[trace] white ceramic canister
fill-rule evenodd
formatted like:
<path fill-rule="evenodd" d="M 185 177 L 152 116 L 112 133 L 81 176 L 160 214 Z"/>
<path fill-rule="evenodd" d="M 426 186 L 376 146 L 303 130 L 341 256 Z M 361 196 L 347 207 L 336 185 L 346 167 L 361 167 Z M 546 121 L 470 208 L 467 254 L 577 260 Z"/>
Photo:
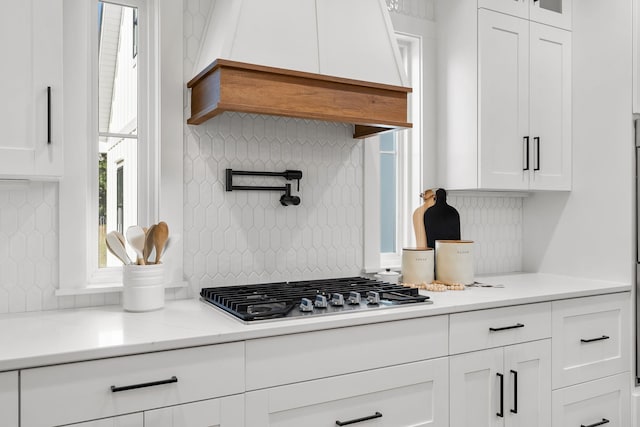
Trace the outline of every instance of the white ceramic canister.
<path fill-rule="evenodd" d="M 122 302 L 124 311 L 141 312 L 155 310 L 164 307 L 165 292 L 164 287 L 164 264 L 144 265 L 129 264 L 123 266 L 123 297 Z"/>
<path fill-rule="evenodd" d="M 403 282 L 409 284 L 420 284 L 424 283 L 428 284 L 434 281 L 434 252 L 432 248 L 403 248 L 402 259 L 402 268 Z"/>
<path fill-rule="evenodd" d="M 435 272 L 436 280 L 442 281 L 446 283 L 459 283 L 467 285 L 474 283 L 474 270 L 473 241 L 463 240 L 436 240 L 435 245 Z"/>

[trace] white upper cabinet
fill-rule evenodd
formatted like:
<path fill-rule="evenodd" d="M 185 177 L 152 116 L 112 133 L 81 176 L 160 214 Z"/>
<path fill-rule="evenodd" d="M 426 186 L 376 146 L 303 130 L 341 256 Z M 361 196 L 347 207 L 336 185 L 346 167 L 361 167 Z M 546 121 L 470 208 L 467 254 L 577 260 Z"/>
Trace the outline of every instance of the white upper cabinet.
<path fill-rule="evenodd" d="M 531 141 L 531 166 L 533 170 L 531 188 L 539 190 L 569 190 L 571 186 L 571 143 L 572 139 L 571 112 L 571 32 L 532 22 L 530 26 L 530 55 L 531 59 L 530 84 L 530 119 L 529 128 Z"/>
<path fill-rule="evenodd" d="M 479 53 L 478 57 L 479 77 L 479 136 L 478 140 L 480 182 L 483 187 L 492 188 L 507 188 L 517 190 L 526 190 L 529 186 L 530 155 L 526 152 L 530 147 L 529 126 L 529 23 L 522 19 L 516 19 L 503 14 L 479 10 Z"/>
<path fill-rule="evenodd" d="M 568 30 L 572 30 L 572 0 L 531 0 L 529 3 L 529 20 L 561 28 Z"/>
<path fill-rule="evenodd" d="M 561 28 L 571 30 L 572 26 L 572 0 L 478 0 L 478 7 L 494 10 L 500 12 L 536 22 Z"/>
<path fill-rule="evenodd" d="M 62 0 L 23 0 L 3 3 L 3 10 L 0 16 L 0 54 L 6 63 L 0 70 L 0 178 L 35 178 L 50 179 L 62 176 L 63 99 L 62 46 L 63 31 Z"/>
<path fill-rule="evenodd" d="M 510 2 L 510 14 L 482 8 L 461 0 L 441 0 L 438 4 L 438 39 L 439 135 L 439 185 L 450 189 L 523 190 L 557 190 L 566 191 L 571 189 L 571 150 L 572 140 L 571 117 L 571 32 L 553 26 L 540 24 L 518 16 L 517 2 Z M 481 4 L 489 5 L 502 4 L 500 0 L 483 0 Z"/>

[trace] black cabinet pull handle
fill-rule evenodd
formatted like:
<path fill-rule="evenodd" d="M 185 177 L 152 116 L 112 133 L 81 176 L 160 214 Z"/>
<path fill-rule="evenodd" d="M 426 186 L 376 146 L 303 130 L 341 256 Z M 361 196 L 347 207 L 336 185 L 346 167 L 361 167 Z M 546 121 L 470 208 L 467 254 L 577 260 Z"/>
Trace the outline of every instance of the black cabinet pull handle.
<path fill-rule="evenodd" d="M 112 392 L 117 392 L 154 386 L 173 383 L 177 383 L 178 381 L 177 376 L 173 376 L 169 379 L 163 380 L 145 383 L 117 387 L 112 385 L 110 388 Z"/>
<path fill-rule="evenodd" d="M 523 171 L 525 171 L 529 170 L 529 136 L 524 136 L 523 139 L 525 146 L 525 157 L 526 159 L 525 166 L 523 169 Z"/>
<path fill-rule="evenodd" d="M 510 410 L 510 412 L 516 414 L 518 413 L 517 408 L 518 403 L 517 390 L 518 388 L 517 383 L 518 379 L 518 375 L 517 371 L 513 370 L 509 370 L 514 376 L 513 388 L 514 394 L 514 404 L 513 409 Z"/>
<path fill-rule="evenodd" d="M 357 423 L 365 421 L 382 417 L 382 414 L 379 412 L 375 412 L 375 414 L 368 416 L 351 420 L 345 421 L 341 421 L 338 420 L 334 423 L 339 426 L 343 426 Z"/>
<path fill-rule="evenodd" d="M 499 373 L 495 374 L 500 378 L 500 410 L 495 414 L 499 417 L 504 417 L 504 378 L 503 374 Z"/>
<path fill-rule="evenodd" d="M 610 339 L 610 337 L 605 335 L 603 335 L 600 337 L 588 339 L 581 339 L 580 341 L 583 343 L 589 343 L 604 340 Z"/>
<path fill-rule="evenodd" d="M 51 145 L 51 88 L 49 85 L 47 88 L 47 143 Z"/>
<path fill-rule="evenodd" d="M 519 323 L 518 323 L 515 325 L 495 328 L 491 327 L 488 329 L 492 332 L 494 332 L 506 330 L 520 328 L 524 327 L 526 325 Z"/>
<path fill-rule="evenodd" d="M 540 169 L 540 137 L 534 137 L 534 141 L 536 144 L 536 156 L 537 160 L 536 161 L 536 165 L 533 170 L 535 171 L 539 171 Z"/>
<path fill-rule="evenodd" d="M 580 427 L 595 427 L 600 426 L 606 424 L 608 424 L 610 421 L 607 419 L 603 418 L 602 421 L 594 423 L 595 424 L 586 425 L 582 425 L 582 423 Z"/>

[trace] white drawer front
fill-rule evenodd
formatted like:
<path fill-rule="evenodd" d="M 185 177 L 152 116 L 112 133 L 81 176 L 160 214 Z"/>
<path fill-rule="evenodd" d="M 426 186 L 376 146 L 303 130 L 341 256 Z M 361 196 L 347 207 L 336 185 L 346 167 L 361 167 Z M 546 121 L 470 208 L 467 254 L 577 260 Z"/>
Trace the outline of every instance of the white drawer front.
<path fill-rule="evenodd" d="M 145 427 L 240 427 L 245 426 L 244 419 L 244 394 L 219 398 L 162 408 L 144 412 L 144 423 Z"/>
<path fill-rule="evenodd" d="M 620 293 L 609 295 L 574 299 L 554 302 L 552 307 L 553 343 L 553 389 L 560 388 L 629 370 L 630 334 L 630 293 Z"/>
<path fill-rule="evenodd" d="M 345 422 L 371 417 L 371 421 L 362 420 L 361 425 L 384 427 L 449 427 L 448 412 L 448 362 L 447 357 L 433 360 L 419 362 L 300 383 L 251 392 L 246 394 L 246 425 L 253 427 L 317 427 L 338 425 L 336 421 Z"/>
<path fill-rule="evenodd" d="M 106 359 L 24 370 L 21 375 L 21 413 L 22 427 L 45 427 L 112 416 L 243 392 L 244 388 L 244 343 L 231 343 L 218 345 Z M 121 387 L 151 383 L 171 379 L 173 376 L 177 381 L 164 384 L 113 392 L 112 386 Z"/>
<path fill-rule="evenodd" d="M 0 373 L 0 424 L 4 427 L 18 427 L 19 394 L 18 381 L 18 373 L 15 371 L 11 372 Z"/>
<path fill-rule="evenodd" d="M 289 335 L 251 340 L 246 342 L 246 368 L 247 390 L 251 390 L 371 369 L 433 358 L 447 355 L 448 341 L 448 320 L 447 315 L 414 319 Z"/>
<path fill-rule="evenodd" d="M 144 417 L 143 413 L 136 413 L 132 414 L 108 418 L 69 425 L 67 427 L 144 427 Z"/>
<path fill-rule="evenodd" d="M 630 374 L 626 373 L 553 391 L 552 402 L 552 427 L 588 426 L 600 424 L 604 427 L 625 427 L 631 425 L 630 420 L 629 388 Z"/>
<path fill-rule="evenodd" d="M 508 345 L 516 343 L 542 339 L 551 337 L 551 303 L 541 303 L 467 312 L 450 315 L 450 354 L 455 354 Z"/>

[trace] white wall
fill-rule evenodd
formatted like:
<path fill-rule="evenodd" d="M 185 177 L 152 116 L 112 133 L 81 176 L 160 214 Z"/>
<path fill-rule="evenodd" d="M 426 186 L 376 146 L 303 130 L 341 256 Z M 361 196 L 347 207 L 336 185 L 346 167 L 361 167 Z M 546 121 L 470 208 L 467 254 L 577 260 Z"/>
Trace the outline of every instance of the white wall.
<path fill-rule="evenodd" d="M 633 276 L 633 161 L 631 99 L 631 0 L 620 0 L 613 2 L 597 0 L 579 0 L 573 2 L 573 186 L 571 193 L 538 193 L 524 201 L 524 266 L 526 270 L 597 278 L 631 283 Z"/>

